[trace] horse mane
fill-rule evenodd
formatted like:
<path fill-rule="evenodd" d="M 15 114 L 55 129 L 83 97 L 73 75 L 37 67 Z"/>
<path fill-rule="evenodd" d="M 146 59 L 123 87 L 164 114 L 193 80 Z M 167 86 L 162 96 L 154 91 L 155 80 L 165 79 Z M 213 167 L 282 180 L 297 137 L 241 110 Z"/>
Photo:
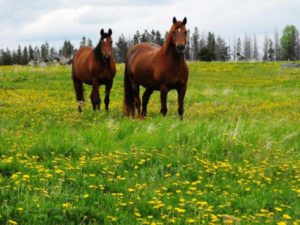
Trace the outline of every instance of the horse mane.
<path fill-rule="evenodd" d="M 97 61 L 99 60 L 103 61 L 103 56 L 101 51 L 101 47 L 102 41 L 104 38 L 107 38 L 111 36 L 109 33 L 103 33 L 105 34 L 101 35 L 101 37 L 97 45 L 93 50 L 94 55 Z"/>

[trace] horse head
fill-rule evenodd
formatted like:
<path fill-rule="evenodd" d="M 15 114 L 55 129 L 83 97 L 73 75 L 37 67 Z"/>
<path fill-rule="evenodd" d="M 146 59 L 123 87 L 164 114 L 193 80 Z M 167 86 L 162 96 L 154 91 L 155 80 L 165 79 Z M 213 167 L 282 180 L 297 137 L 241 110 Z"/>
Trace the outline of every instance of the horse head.
<path fill-rule="evenodd" d="M 100 47 L 101 54 L 103 58 L 103 61 L 106 62 L 112 55 L 112 41 L 111 34 L 112 36 L 112 31 L 110 28 L 106 34 L 103 29 L 101 29 L 100 33 L 101 37 L 100 42 L 101 49 Z"/>
<path fill-rule="evenodd" d="M 171 30 L 172 40 L 176 48 L 176 51 L 180 54 L 184 53 L 186 47 L 187 41 L 187 30 L 185 24 L 186 26 L 187 20 L 185 16 L 183 20 L 184 21 L 177 21 L 176 17 L 173 17 L 173 24 Z"/>

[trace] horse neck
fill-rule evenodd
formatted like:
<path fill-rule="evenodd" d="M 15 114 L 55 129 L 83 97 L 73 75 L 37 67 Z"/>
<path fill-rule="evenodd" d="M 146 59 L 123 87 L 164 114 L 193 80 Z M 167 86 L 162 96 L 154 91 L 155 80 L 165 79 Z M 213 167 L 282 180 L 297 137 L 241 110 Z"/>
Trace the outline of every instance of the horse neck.
<path fill-rule="evenodd" d="M 166 41 L 160 50 L 160 52 L 166 56 L 167 57 L 171 59 L 171 61 L 177 62 L 184 62 L 185 56 L 184 58 L 184 54 L 178 54 L 175 44 L 173 43 L 172 36 L 172 31 L 170 31 L 166 39 Z"/>

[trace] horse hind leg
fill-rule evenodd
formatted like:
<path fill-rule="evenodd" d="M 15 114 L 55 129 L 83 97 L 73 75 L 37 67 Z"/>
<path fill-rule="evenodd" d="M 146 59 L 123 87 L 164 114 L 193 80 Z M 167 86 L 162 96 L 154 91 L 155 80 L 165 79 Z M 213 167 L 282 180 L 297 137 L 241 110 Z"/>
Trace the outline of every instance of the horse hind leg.
<path fill-rule="evenodd" d="M 82 82 L 78 80 L 75 76 L 73 76 L 73 80 L 74 88 L 76 96 L 76 97 L 78 104 L 78 111 L 81 112 L 82 112 L 82 108 L 84 104 L 84 97 L 83 90 L 83 86 Z"/>
<path fill-rule="evenodd" d="M 138 118 L 141 118 L 141 100 L 139 94 L 139 84 L 135 83 L 137 82 L 132 82 L 132 87 L 134 99 L 134 104 L 138 114 Z"/>
<path fill-rule="evenodd" d="M 142 118 L 146 117 L 147 113 L 147 107 L 150 97 L 153 92 L 153 89 L 147 88 L 144 93 L 142 99 Z"/>

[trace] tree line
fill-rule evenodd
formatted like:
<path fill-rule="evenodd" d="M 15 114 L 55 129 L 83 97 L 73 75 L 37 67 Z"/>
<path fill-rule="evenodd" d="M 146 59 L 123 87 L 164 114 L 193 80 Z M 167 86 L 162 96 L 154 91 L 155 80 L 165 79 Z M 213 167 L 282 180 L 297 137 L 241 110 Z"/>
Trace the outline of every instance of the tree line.
<path fill-rule="evenodd" d="M 247 34 L 242 38 L 240 37 L 234 38 L 233 43 L 226 42 L 224 38 L 212 32 L 204 33 L 200 33 L 196 26 L 192 32 L 188 30 L 188 40 L 185 54 L 187 59 L 193 61 L 225 61 L 232 60 L 236 61 L 243 60 L 259 60 L 268 61 L 291 60 L 300 60 L 300 41 L 299 32 L 296 27 L 292 25 L 287 25 L 281 33 L 275 32 L 273 36 L 265 35 L 261 51 L 259 51 L 257 38 L 255 34 L 251 35 Z M 40 46 L 33 47 L 30 45 L 22 48 L 19 44 L 17 50 L 3 49 L 0 50 L 0 65 L 9 65 L 16 64 L 25 65 L 31 62 L 50 62 L 55 60 L 59 61 L 62 57 L 70 60 L 76 49 L 70 41 L 65 40 L 62 47 L 58 50 L 50 46 L 47 41 Z M 163 36 L 160 31 L 150 30 L 152 31 L 145 30 L 144 32 L 136 31 L 132 38 L 126 38 L 122 33 L 117 39 L 113 48 L 114 56 L 117 62 L 124 62 L 129 48 L 135 44 L 143 42 L 151 42 L 162 46 L 169 32 L 166 32 Z M 93 46 L 92 40 L 83 36 L 78 47 L 85 46 Z"/>

